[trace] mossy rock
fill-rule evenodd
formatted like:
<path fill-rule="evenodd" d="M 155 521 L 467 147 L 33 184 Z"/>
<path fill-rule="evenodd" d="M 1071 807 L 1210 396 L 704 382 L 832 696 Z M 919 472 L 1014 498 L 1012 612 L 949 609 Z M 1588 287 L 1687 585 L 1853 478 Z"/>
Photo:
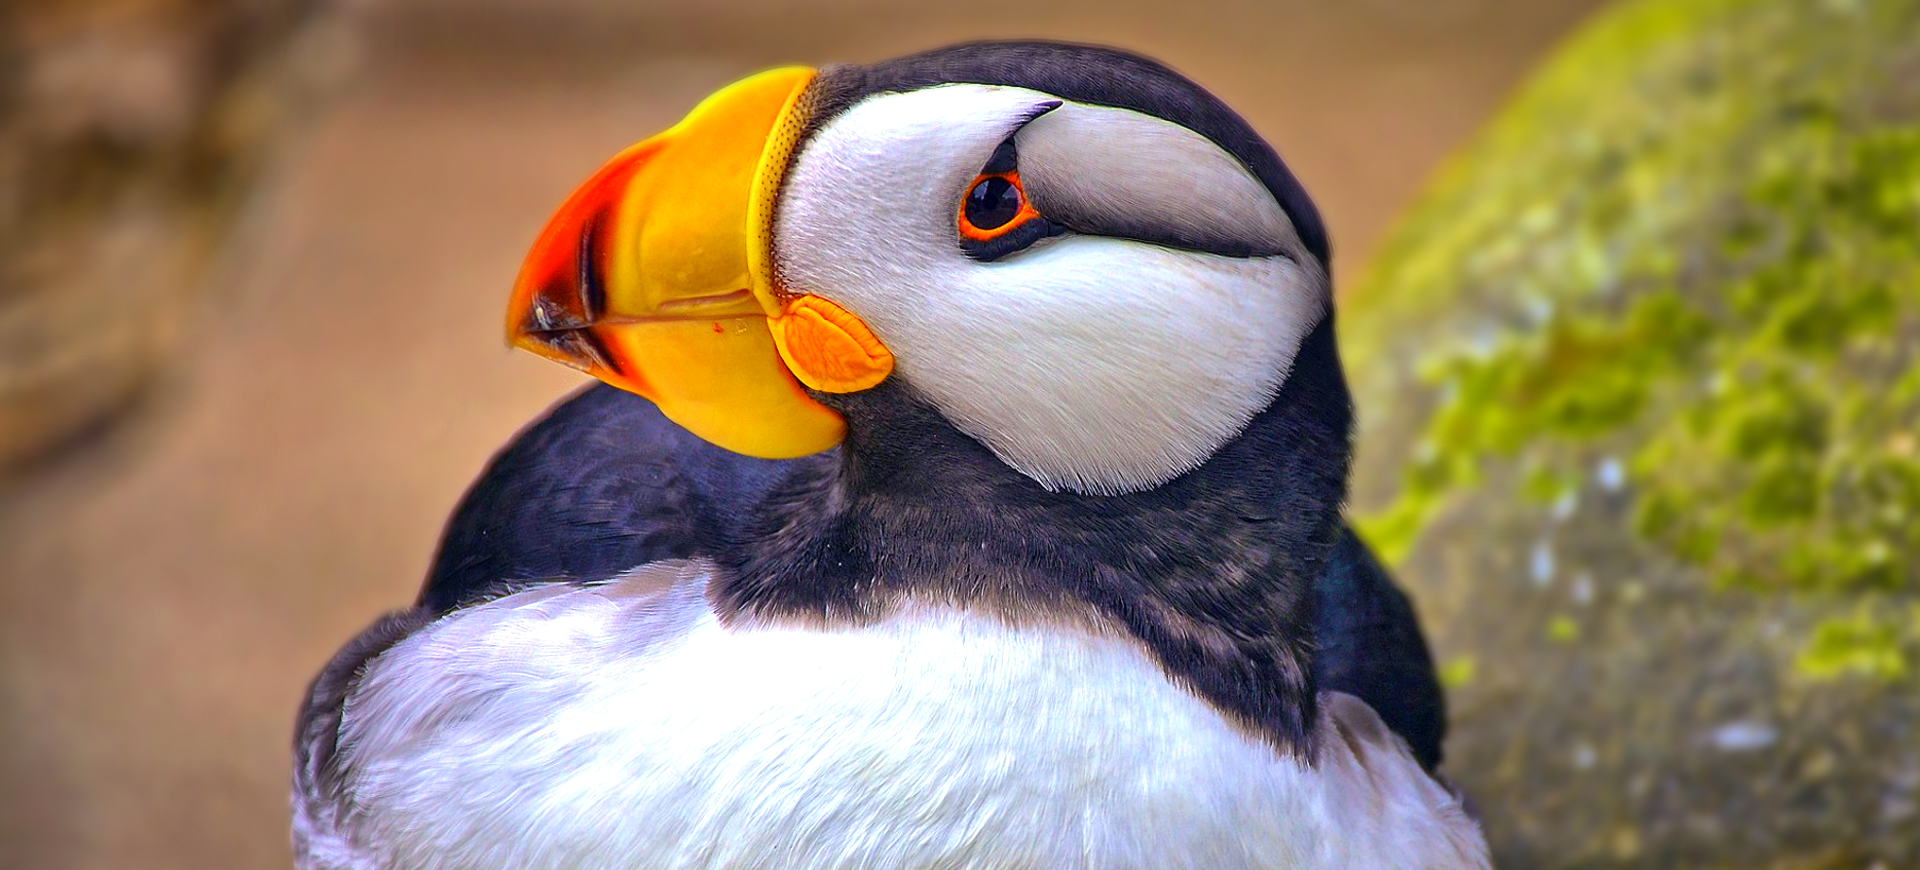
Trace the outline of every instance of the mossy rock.
<path fill-rule="evenodd" d="M 1638 0 L 1613 7 L 1583 28 L 1414 204 L 1343 308 L 1341 329 L 1362 423 L 1354 503 L 1364 529 L 1416 592 L 1452 688 L 1453 728 L 1447 768 L 1479 805 L 1498 857 L 1512 867 L 1920 867 L 1920 1 Z"/>

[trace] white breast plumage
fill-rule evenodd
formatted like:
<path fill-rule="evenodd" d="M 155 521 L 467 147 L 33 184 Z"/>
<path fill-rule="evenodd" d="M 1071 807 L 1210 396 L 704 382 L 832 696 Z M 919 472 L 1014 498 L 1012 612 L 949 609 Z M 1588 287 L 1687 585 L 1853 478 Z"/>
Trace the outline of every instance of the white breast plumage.
<path fill-rule="evenodd" d="M 1010 626 L 995 618 L 930 607 L 862 629 L 723 628 L 706 605 L 704 563 L 654 565 L 607 585 L 545 587 L 458 612 L 414 634 L 371 663 L 346 707 L 340 763 L 354 808 L 336 835 L 356 866 L 407 868 L 1334 868 L 1485 866 L 1477 833 L 1454 799 L 1428 777 L 1363 704 L 1346 696 L 1326 695 L 1322 757 L 1312 764 L 1276 752 L 1164 677 L 1142 648 L 1123 638 L 1068 627 Z"/>

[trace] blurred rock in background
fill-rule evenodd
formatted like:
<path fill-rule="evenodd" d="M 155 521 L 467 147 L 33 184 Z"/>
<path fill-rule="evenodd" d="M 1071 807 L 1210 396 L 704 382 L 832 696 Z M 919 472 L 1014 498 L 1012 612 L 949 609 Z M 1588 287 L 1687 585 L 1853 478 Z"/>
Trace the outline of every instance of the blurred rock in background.
<path fill-rule="evenodd" d="M 1355 503 L 1415 591 L 1454 688 L 1448 770 L 1479 803 L 1498 857 L 1509 867 L 1920 867 L 1920 1 L 1902 0 L 1808 3 L 1640 0 L 1618 6 L 1582 30 L 1411 208 L 1342 313 L 1343 349 L 1355 378 L 1362 429 Z"/>
<path fill-rule="evenodd" d="M 71 0 L 0 4 L 0 475 L 34 459 L 118 415 L 161 373 L 181 336 L 181 322 L 261 169 L 275 156 L 290 123 L 307 112 L 317 86 L 340 75 L 352 48 L 345 32 L 319 15 L 321 0 Z"/>

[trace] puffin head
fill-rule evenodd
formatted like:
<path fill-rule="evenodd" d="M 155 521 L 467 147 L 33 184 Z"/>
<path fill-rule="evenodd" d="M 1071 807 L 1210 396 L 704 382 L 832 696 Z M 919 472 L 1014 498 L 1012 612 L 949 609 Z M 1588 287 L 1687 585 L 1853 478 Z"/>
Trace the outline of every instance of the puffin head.
<path fill-rule="evenodd" d="M 1309 462 L 1338 489 L 1345 484 L 1348 399 L 1332 346 L 1327 237 L 1313 204 L 1271 148 L 1239 117 L 1198 86 L 1150 60 L 1112 50 L 1047 42 L 968 44 L 868 66 L 772 69 L 710 96 L 677 126 L 622 151 L 573 193 L 541 233 L 516 283 L 506 322 L 511 343 L 652 399 L 668 417 L 712 443 L 751 456 L 788 459 L 851 441 L 848 449 L 912 439 L 902 427 L 940 421 L 984 447 L 1003 464 L 1050 493 L 1108 497 L 1156 489 L 1206 464 L 1264 415 L 1284 420 L 1265 445 L 1289 450 L 1289 439 L 1317 434 Z M 1304 368 L 1319 372 L 1308 387 L 1288 388 Z"/>

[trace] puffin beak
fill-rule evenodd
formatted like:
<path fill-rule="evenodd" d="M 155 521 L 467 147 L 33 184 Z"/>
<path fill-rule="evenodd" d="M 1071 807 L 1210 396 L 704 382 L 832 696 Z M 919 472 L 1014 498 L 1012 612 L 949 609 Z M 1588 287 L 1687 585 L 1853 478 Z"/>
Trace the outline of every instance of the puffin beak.
<path fill-rule="evenodd" d="M 789 458 L 817 452 L 840 442 L 846 430 L 841 416 L 810 398 L 789 367 L 775 336 L 800 300 L 775 291 L 771 270 L 772 206 L 781 178 L 806 119 L 801 97 L 815 74 L 811 69 L 783 67 L 726 87 L 700 104 L 681 123 L 618 154 L 572 194 L 539 234 L 514 286 L 505 322 L 509 343 L 653 400 L 670 419 L 712 443 L 733 451 L 762 458 Z"/>

